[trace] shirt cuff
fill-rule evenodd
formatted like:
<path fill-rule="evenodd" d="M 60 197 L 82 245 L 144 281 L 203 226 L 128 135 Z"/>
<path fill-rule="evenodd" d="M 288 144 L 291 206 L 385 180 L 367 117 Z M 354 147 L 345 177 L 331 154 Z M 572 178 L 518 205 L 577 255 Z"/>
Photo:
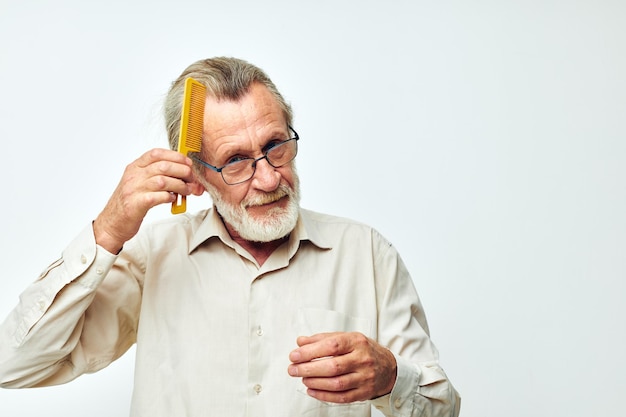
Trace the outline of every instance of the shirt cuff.
<path fill-rule="evenodd" d="M 418 386 L 420 378 L 420 372 L 418 367 L 408 360 L 392 352 L 396 360 L 397 366 L 397 375 L 395 384 L 390 394 L 378 398 L 371 401 L 375 408 L 379 410 L 387 416 L 404 417 L 411 416 L 415 406 L 414 397 L 418 391 Z"/>
<path fill-rule="evenodd" d="M 78 278 L 78 282 L 86 287 L 94 289 L 99 285 L 103 278 L 110 269 L 117 257 L 98 245 L 96 243 L 92 225 L 90 224 L 81 231 L 81 232 L 68 246 L 64 251 L 62 256 L 65 273 L 66 284 Z"/>

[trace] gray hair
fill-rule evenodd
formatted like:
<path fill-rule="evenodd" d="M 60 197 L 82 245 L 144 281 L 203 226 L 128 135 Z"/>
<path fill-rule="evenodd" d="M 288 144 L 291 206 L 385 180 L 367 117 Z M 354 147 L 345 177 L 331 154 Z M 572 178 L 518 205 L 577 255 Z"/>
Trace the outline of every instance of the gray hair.
<path fill-rule="evenodd" d="M 165 122 L 170 148 L 176 150 L 178 144 L 185 78 L 191 77 L 205 85 L 207 89 L 207 95 L 212 96 L 219 100 L 224 100 L 236 101 L 246 95 L 253 83 L 259 83 L 265 86 L 275 98 L 282 109 L 288 126 L 292 124 L 293 115 L 291 107 L 285 100 L 269 77 L 259 68 L 241 59 L 226 57 L 216 57 L 195 62 L 185 69 L 181 75 L 174 81 L 165 99 L 164 108 Z"/>

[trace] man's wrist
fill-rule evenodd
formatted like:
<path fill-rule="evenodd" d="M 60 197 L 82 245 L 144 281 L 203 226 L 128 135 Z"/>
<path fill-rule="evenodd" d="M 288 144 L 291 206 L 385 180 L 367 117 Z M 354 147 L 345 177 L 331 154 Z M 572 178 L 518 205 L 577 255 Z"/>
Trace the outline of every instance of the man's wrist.
<path fill-rule="evenodd" d="M 120 243 L 118 239 L 116 239 L 108 233 L 100 226 L 100 222 L 96 218 L 92 223 L 93 230 L 96 243 L 98 245 L 109 252 L 116 255 L 120 253 L 123 247 L 123 243 Z"/>

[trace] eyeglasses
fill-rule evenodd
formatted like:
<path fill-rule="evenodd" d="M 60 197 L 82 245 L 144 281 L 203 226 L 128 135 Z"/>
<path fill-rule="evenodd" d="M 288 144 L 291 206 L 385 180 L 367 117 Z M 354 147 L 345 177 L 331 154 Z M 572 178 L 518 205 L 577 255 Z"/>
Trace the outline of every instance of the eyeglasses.
<path fill-rule="evenodd" d="M 256 159 L 252 158 L 233 158 L 232 161 L 221 167 L 217 167 L 207 163 L 196 156 L 191 156 L 191 158 L 206 167 L 216 172 L 220 173 L 225 183 L 229 185 L 236 185 L 250 180 L 255 174 L 257 162 L 264 159 L 274 168 L 282 167 L 293 160 L 297 154 L 297 142 L 299 139 L 297 132 L 290 126 L 288 126 L 295 136 L 283 141 L 270 142 L 266 147 L 263 156 Z"/>

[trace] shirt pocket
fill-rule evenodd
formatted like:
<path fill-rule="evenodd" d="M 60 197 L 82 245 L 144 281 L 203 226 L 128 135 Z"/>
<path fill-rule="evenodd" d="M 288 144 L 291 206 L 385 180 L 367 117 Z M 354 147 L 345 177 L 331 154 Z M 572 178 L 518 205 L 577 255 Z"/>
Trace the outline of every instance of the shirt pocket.
<path fill-rule="evenodd" d="M 366 318 L 353 316 L 337 311 L 318 308 L 298 308 L 295 324 L 297 335 L 308 336 L 320 333 L 339 332 L 359 332 L 370 338 L 373 334 L 372 321 Z M 303 412 L 298 415 L 302 417 L 317 417 L 368 416 L 371 409 L 369 402 L 356 402 L 348 404 L 338 404 L 319 401 L 306 394 L 306 387 L 300 383 L 297 389 L 298 395 L 302 395 Z"/>
<path fill-rule="evenodd" d="M 359 332 L 368 337 L 373 337 L 372 321 L 368 319 L 360 317 L 352 316 L 336 311 L 317 308 L 299 308 L 296 319 L 295 327 L 298 335 L 309 336 L 320 333 L 335 332 Z"/>

